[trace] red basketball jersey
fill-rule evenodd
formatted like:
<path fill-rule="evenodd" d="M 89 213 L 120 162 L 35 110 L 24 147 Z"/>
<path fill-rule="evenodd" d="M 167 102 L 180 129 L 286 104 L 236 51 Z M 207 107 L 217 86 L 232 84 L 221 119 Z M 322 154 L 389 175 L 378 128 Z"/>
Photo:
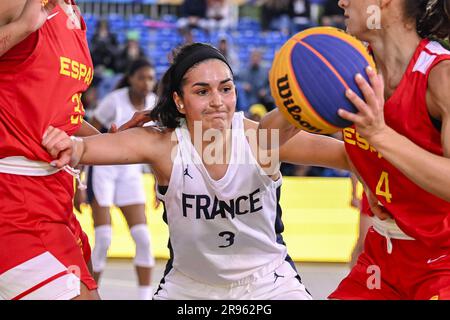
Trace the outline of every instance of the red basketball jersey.
<path fill-rule="evenodd" d="M 437 247 L 450 246 L 450 203 L 429 193 L 418 186 L 387 161 L 362 137 L 356 132 L 354 127 L 350 127 L 343 130 L 344 139 L 347 152 L 362 178 L 378 199 L 393 216 L 401 229 L 406 233 L 430 246 Z M 422 148 L 437 155 L 443 156 L 440 132 L 433 123 L 427 110 L 426 97 L 429 74 L 433 67 L 443 60 L 450 60 L 450 52 L 436 42 L 424 39 L 417 48 L 398 87 L 390 98 L 386 102 L 384 108 L 385 120 L 388 125 L 400 134 L 405 136 Z"/>
<path fill-rule="evenodd" d="M 67 15 L 61 7 L 57 6 L 49 16 L 46 22 L 39 30 L 28 37 L 0 58 L 0 157 L 23 156 L 31 160 L 50 161 L 51 157 L 41 145 L 43 133 L 49 125 L 62 129 L 70 135 L 78 130 L 83 119 L 84 111 L 81 101 L 81 94 L 87 89 L 93 78 L 93 67 L 86 38 L 86 26 L 81 18 L 82 29 L 73 29 Z"/>

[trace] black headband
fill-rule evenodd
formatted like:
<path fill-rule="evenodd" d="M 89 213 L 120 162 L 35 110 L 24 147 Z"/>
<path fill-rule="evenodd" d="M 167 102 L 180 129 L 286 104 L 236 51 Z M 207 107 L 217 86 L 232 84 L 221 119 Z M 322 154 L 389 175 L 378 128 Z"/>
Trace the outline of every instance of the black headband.
<path fill-rule="evenodd" d="M 184 57 L 174 69 L 172 72 L 173 80 L 173 86 L 174 90 L 177 90 L 185 74 L 191 67 L 200 62 L 205 60 L 212 59 L 217 59 L 223 61 L 229 68 L 232 74 L 234 74 L 226 58 L 216 48 L 209 46 L 204 46 L 193 52 Z"/>

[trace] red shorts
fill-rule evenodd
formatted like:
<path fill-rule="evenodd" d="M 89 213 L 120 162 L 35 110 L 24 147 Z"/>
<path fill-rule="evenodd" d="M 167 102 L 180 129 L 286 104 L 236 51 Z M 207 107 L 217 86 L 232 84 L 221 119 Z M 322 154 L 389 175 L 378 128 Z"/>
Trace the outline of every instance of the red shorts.
<path fill-rule="evenodd" d="M 444 249 L 432 249 L 415 240 L 405 240 L 391 239 L 392 245 L 392 251 L 390 255 L 387 251 L 387 239 L 370 227 L 365 240 L 364 252 L 360 255 L 356 264 L 345 279 L 341 281 L 338 287 L 328 298 L 333 299 L 341 299 L 398 300 L 402 299 L 415 300 L 441 299 L 450 300 L 450 248 Z"/>
<path fill-rule="evenodd" d="M 73 212 L 71 183 L 73 178 L 64 171 L 51 176 L 41 177 L 33 177 L 4 174 L 0 172 L 0 299 L 70 299 L 80 295 L 80 280 L 91 290 L 96 289 L 97 285 L 91 275 L 87 267 L 91 252 L 88 240 Z"/>

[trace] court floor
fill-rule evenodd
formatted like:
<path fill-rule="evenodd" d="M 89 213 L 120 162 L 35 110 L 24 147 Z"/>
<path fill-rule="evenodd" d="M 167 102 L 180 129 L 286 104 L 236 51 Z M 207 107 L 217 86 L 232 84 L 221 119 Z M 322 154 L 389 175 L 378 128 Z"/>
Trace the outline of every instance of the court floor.
<path fill-rule="evenodd" d="M 109 300 L 132 300 L 137 299 L 137 283 L 135 271 L 131 259 L 109 259 L 105 270 L 100 281 L 99 290 L 102 299 Z M 315 299 L 326 299 L 327 295 L 333 291 L 344 277 L 348 274 L 349 270 L 348 264 L 344 263 L 296 263 L 297 269 L 300 273 L 302 280 L 306 287 Z M 156 260 L 156 264 L 153 273 L 152 286 L 156 289 L 162 277 L 165 268 L 166 260 Z"/>

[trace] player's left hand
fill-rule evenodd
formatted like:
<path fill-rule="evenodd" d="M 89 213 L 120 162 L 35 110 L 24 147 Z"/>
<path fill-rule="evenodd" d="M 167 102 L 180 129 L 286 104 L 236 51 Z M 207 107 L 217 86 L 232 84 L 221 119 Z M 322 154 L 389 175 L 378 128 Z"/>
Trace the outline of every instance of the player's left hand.
<path fill-rule="evenodd" d="M 382 76 L 378 74 L 369 66 L 366 70 L 370 84 L 359 74 L 355 75 L 355 80 L 363 94 L 364 100 L 351 90 L 347 90 L 346 96 L 354 105 L 358 111 L 357 113 L 352 113 L 343 109 L 338 109 L 338 114 L 343 118 L 354 123 L 356 128 L 356 131 L 370 142 L 378 136 L 383 134 L 388 127 L 387 126 L 384 119 L 384 85 Z"/>

